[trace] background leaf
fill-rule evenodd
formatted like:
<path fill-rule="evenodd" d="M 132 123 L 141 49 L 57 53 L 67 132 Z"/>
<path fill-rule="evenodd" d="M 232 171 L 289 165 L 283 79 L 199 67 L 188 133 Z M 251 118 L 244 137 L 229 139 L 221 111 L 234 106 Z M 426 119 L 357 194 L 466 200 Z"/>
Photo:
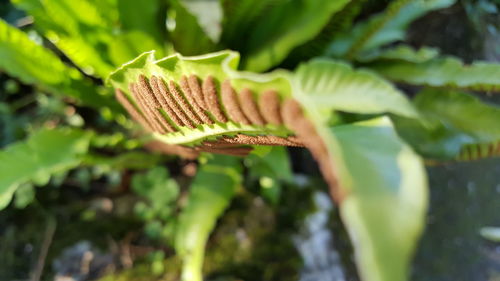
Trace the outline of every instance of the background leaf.
<path fill-rule="evenodd" d="M 33 84 L 44 90 L 60 96 L 67 96 L 72 98 L 76 101 L 92 106 L 99 109 L 105 107 L 113 108 L 117 112 L 121 112 L 116 102 L 109 96 L 102 95 L 99 89 L 83 76 L 74 68 L 67 66 L 53 53 L 44 47 L 39 45 L 29 38 L 27 34 L 9 25 L 0 19 L 0 68 L 6 71 L 8 74 L 18 78 L 23 82 L 29 84 Z"/>
<path fill-rule="evenodd" d="M 119 15 L 119 19 L 123 29 L 127 31 L 139 31 L 145 35 L 144 37 L 148 37 L 154 40 L 156 44 L 161 45 L 165 39 L 165 30 L 161 27 L 165 27 L 166 13 L 165 9 L 162 9 L 162 1 L 158 0 L 143 1 L 127 0 L 117 0 L 117 6 Z M 136 56 L 144 51 L 144 50 L 135 55 Z"/>
<path fill-rule="evenodd" d="M 298 0 L 282 1 L 271 9 L 252 26 L 249 34 L 245 42 L 248 42 L 242 51 L 244 60 L 241 66 L 245 69 L 255 71 L 265 71 L 283 61 L 288 54 L 296 47 L 314 38 L 328 21 L 333 14 L 343 8 L 348 1 L 346 0 L 331 1 L 327 0 L 308 1 Z"/>
<path fill-rule="evenodd" d="M 437 87 L 463 88 L 467 89 L 483 91 L 500 91 L 500 66 L 494 63 L 480 62 L 475 62 L 470 65 L 465 65 L 458 59 L 451 57 L 430 60 L 422 63 L 402 62 L 404 61 L 374 63 L 369 67 L 389 79 L 399 82 L 407 83 L 415 85 L 423 85 Z"/>
<path fill-rule="evenodd" d="M 237 158 L 226 156 L 214 156 L 207 163 L 201 166 L 191 185 L 187 205 L 182 211 L 179 219 L 175 243 L 177 252 L 183 260 L 182 279 L 186 281 L 202 281 L 202 269 L 205 246 L 209 235 L 215 226 L 216 221 L 229 204 L 234 194 L 237 187 L 241 182 L 241 169 Z"/>
<path fill-rule="evenodd" d="M 82 155 L 87 151 L 90 138 L 90 133 L 77 130 L 61 129 L 52 130 L 44 129 L 34 134 L 25 141 L 15 143 L 9 146 L 0 152 L 0 194 L 2 205 L 0 205 L 0 209 L 4 208 L 9 202 L 13 192 L 22 184 L 32 180 L 49 179 L 51 174 L 71 169 L 79 165 Z"/>
<path fill-rule="evenodd" d="M 426 62 L 437 57 L 439 55 L 439 51 L 437 49 L 428 47 L 423 47 L 417 50 L 410 46 L 406 45 L 396 45 L 398 46 L 382 49 L 376 49 L 372 51 L 361 54 L 357 57 L 357 60 L 364 63 L 368 62 L 379 61 L 388 62 L 399 61 L 401 60 L 406 62 L 421 63 Z"/>
<path fill-rule="evenodd" d="M 197 19 L 184 5 L 182 1 L 176 0 L 170 1 L 171 7 L 168 14 L 169 22 L 173 22 L 173 27 L 169 28 L 169 35 L 176 51 L 184 55 L 198 55 L 213 51 L 216 49 L 215 42 L 208 36 L 200 25 Z"/>
<path fill-rule="evenodd" d="M 330 56 L 339 57 L 355 58 L 362 53 L 390 43 L 404 39 L 408 25 L 416 19 L 433 10 L 445 8 L 450 6 L 456 2 L 455 0 L 397 0 L 391 2 L 384 12 L 374 16 L 365 21 L 359 23 L 349 30 L 335 37 L 328 49 L 326 54 Z"/>
<path fill-rule="evenodd" d="M 418 152 L 429 158 L 442 159 L 452 159 L 458 157 L 459 153 L 467 146 L 494 143 L 500 141 L 500 126 L 497 122 L 500 118 L 500 108 L 495 105 L 482 102 L 480 99 L 469 94 L 453 91 L 445 91 L 434 89 L 427 89 L 418 94 L 414 101 L 415 106 L 421 111 L 424 119 L 420 120 L 410 120 L 398 117 L 393 117 L 398 133 L 408 142 L 413 145 Z"/>

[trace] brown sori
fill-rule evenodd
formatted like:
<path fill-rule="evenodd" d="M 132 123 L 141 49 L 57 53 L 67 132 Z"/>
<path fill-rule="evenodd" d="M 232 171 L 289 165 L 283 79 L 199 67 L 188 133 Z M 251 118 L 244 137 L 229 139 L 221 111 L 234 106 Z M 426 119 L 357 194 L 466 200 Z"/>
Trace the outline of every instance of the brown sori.
<path fill-rule="evenodd" d="M 224 123 L 230 120 L 239 124 L 263 126 L 268 124 L 277 125 L 283 125 L 283 118 L 300 118 L 297 120 L 284 122 L 288 127 L 295 130 L 301 122 L 301 111 L 288 116 L 282 116 L 282 109 L 280 97 L 276 91 L 270 90 L 263 92 L 259 99 L 247 88 L 237 93 L 232 86 L 230 80 L 224 81 L 220 87 L 220 96 L 218 90 L 217 82 L 211 75 L 202 81 L 196 76 L 182 76 L 178 85 L 172 80 L 166 84 L 159 76 L 153 76 L 149 79 L 141 75 L 136 83 L 130 84 L 130 90 L 139 108 L 138 109 L 118 90 L 116 96 L 133 118 L 148 130 L 164 134 L 178 131 L 179 127 L 186 126 L 193 129 L 198 125 L 206 124 L 210 125 L 216 122 Z M 192 148 L 184 147 L 183 152 L 190 151 L 195 154 L 201 151 L 234 155 L 245 155 L 252 150 L 251 145 L 304 146 L 303 142 L 306 138 L 293 136 L 283 137 L 268 135 L 251 135 L 237 134 L 232 136 L 220 136 L 216 141 L 205 141 Z M 161 110 L 165 111 L 166 116 L 162 116 Z M 169 151 L 176 151 L 170 147 Z"/>

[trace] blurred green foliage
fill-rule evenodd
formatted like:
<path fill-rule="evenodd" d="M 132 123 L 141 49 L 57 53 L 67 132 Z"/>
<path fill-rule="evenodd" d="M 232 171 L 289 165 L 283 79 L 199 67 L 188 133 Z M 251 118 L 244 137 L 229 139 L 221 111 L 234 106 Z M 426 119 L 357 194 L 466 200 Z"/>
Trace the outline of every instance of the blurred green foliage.
<path fill-rule="evenodd" d="M 176 62 L 193 72 L 213 75 L 220 79 L 236 78 L 244 85 L 259 91 L 271 84 L 299 101 L 327 149 L 339 186 L 346 195 L 337 208 L 352 240 L 361 280 L 401 281 L 407 278 L 413 252 L 423 227 L 427 204 L 427 183 L 421 160 L 470 160 L 499 155 L 500 107 L 474 95 L 478 92 L 494 93 L 500 90 L 500 64 L 477 61 L 468 65 L 438 49 L 412 44 L 407 37 L 407 28 L 415 21 L 431 12 L 459 5 L 456 0 L 334 1 L 277 0 L 164 1 L 98 0 L 13 0 L 0 8 L 0 68 L 5 74 L 0 79 L 0 209 L 12 207 L 28 211 L 39 210 L 44 218 L 78 216 L 75 225 L 95 225 L 100 232 L 100 219 L 132 217 L 117 233 L 123 234 L 140 224 L 145 235 L 134 239 L 138 244 L 149 243 L 158 246 L 143 256 L 147 266 L 135 266 L 142 273 L 150 271 L 159 279 L 181 262 L 180 279 L 191 281 L 203 280 L 203 273 L 223 271 L 209 260 L 204 262 L 204 255 L 216 259 L 219 253 L 204 250 L 214 229 L 217 238 L 217 220 L 246 192 L 259 199 L 263 198 L 274 211 L 293 203 L 287 196 L 298 192 L 295 173 L 310 173 L 311 169 L 300 167 L 283 147 L 257 147 L 245 158 L 203 154 L 196 162 L 144 151 L 143 146 L 152 139 L 127 117 L 113 96 L 113 89 L 105 84 L 107 76 L 117 89 L 139 74 L 161 72 L 177 77 L 186 73 L 164 68 L 165 62 Z M 499 2 L 481 0 L 462 2 L 474 27 L 497 35 L 498 27 L 485 21 L 498 17 Z M 290 242 L 272 241 L 269 232 L 263 231 L 252 247 L 270 247 L 287 263 L 261 274 L 270 280 L 296 261 L 281 252 L 277 243 L 290 250 Z M 498 53 L 498 44 L 488 38 L 483 45 L 492 58 Z M 278 135 L 289 132 L 260 128 L 257 133 Z M 169 56 L 161 66 L 144 52 L 153 51 L 157 59 Z M 495 239 L 496 229 L 483 229 L 482 235 Z M 180 142 L 187 144 L 194 131 L 187 130 Z M 228 124 L 216 124 L 222 132 L 229 133 Z M 196 59 L 187 59 L 178 55 L 206 55 Z M 236 241 L 220 242 L 225 247 L 235 247 Z M 203 138 L 213 137 L 214 132 L 207 130 Z M 39 192 L 34 186 L 47 187 Z M 67 193 L 71 186 L 79 189 Z"/>

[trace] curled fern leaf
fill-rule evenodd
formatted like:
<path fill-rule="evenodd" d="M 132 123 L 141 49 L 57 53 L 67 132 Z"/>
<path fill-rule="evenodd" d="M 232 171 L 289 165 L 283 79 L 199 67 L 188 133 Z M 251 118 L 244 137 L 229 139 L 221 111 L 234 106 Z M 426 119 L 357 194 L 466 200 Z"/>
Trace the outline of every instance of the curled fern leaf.
<path fill-rule="evenodd" d="M 224 52 L 202 57 L 182 58 L 174 56 L 156 62 L 151 53 L 145 54 L 111 75 L 110 80 L 116 89 L 116 96 L 133 118 L 157 139 L 171 145 L 182 145 L 184 150 L 204 151 L 237 155 L 246 155 L 251 149 L 249 145 L 259 144 L 268 145 L 282 145 L 301 146 L 302 144 L 293 137 L 291 132 L 283 123 L 280 114 L 280 101 L 290 93 L 289 85 L 286 81 L 284 72 L 265 76 L 260 76 L 253 74 L 247 76 L 261 82 L 250 81 L 244 74 L 235 71 L 227 64 L 223 70 L 220 66 L 224 60 L 234 65 L 235 61 L 234 53 Z M 192 68 L 198 61 L 205 62 L 205 66 L 196 67 L 196 73 Z M 179 67 L 186 70 L 173 71 Z M 123 75 L 127 76 L 125 81 Z"/>

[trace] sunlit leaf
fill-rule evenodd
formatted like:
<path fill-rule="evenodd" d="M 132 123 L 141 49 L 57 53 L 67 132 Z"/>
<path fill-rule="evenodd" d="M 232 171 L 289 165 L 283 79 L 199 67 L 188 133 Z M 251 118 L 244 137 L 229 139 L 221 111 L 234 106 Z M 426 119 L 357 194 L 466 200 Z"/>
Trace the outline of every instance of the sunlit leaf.
<path fill-rule="evenodd" d="M 339 171 L 340 186 L 348 191 L 346 197 L 340 203 L 340 213 L 355 249 L 356 259 L 362 280 L 379 281 L 395 281 L 408 280 L 409 266 L 418 240 L 423 230 L 427 204 L 427 187 L 425 171 L 422 161 L 409 147 L 400 140 L 388 119 L 384 118 L 361 123 L 332 128 L 330 132 L 337 142 L 335 146 L 330 146 L 331 152 L 337 155 L 335 165 L 344 166 Z"/>
<path fill-rule="evenodd" d="M 120 65 L 125 63 L 133 59 L 142 53 L 148 51 L 155 50 L 159 55 L 163 56 L 164 54 L 162 47 L 155 41 L 153 37 L 141 31 L 133 31 L 129 32 L 123 33 L 117 36 L 114 41 L 110 43 L 109 47 L 110 57 L 114 64 L 115 65 Z"/>
<path fill-rule="evenodd" d="M 107 45 L 113 41 L 113 26 L 117 21 L 118 17 L 118 13 L 112 13 L 108 10 L 102 10 L 90 0 L 49 0 L 45 1 L 35 0 L 14 0 L 14 4 L 23 9 L 34 17 L 36 27 L 60 49 L 77 65 L 87 74 L 104 77 L 114 68 L 107 51 Z M 110 10 L 116 10 L 116 8 Z"/>
<path fill-rule="evenodd" d="M 49 50 L 39 45 L 29 38 L 27 34 L 16 28 L 9 25 L 0 19 L 0 68 L 10 75 L 19 79 L 23 82 L 29 84 L 33 84 L 43 90 L 61 96 L 71 97 L 74 101 L 83 103 L 99 109 L 105 107 L 111 107 L 120 112 L 115 101 L 107 97 L 100 94 L 98 88 L 92 84 L 75 69 L 66 65 L 53 53 Z"/>
<path fill-rule="evenodd" d="M 480 233 L 483 237 L 494 242 L 500 242 L 500 228 L 498 227 L 483 227 L 482 229 L 481 227 Z"/>
<path fill-rule="evenodd" d="M 71 75 L 78 75 L 76 70 L 66 66 L 56 55 L 44 47 L 39 45 L 29 38 L 27 34 L 16 28 L 9 25 L 4 21 L 0 19 L 0 67 L 13 77 L 17 77 L 22 81 L 29 84 L 39 83 L 48 87 L 56 87 L 59 85 L 67 84 Z"/>
<path fill-rule="evenodd" d="M 408 280 L 410 264 L 418 241 L 424 226 L 427 207 L 427 187 L 425 170 L 422 161 L 418 155 L 398 137 L 390 121 L 387 117 L 330 128 L 325 127 L 320 121 L 314 120 L 319 134 L 328 149 L 332 172 L 336 176 L 338 193 L 345 194 L 338 199 L 341 217 L 347 229 L 354 248 L 356 261 L 362 280 L 371 281 L 395 281 Z M 325 159 L 320 161 L 326 168 Z"/>

